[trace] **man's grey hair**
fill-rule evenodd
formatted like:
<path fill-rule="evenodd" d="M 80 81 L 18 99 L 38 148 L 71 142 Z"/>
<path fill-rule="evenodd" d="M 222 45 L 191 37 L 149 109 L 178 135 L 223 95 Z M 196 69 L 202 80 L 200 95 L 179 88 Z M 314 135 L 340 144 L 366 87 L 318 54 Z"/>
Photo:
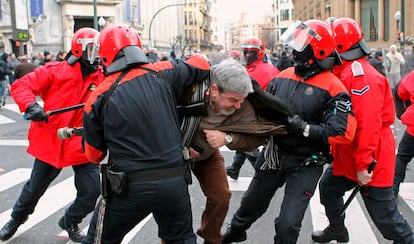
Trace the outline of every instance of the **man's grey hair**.
<path fill-rule="evenodd" d="M 251 79 L 245 67 L 240 63 L 236 59 L 229 58 L 222 61 L 212 69 L 212 84 L 216 84 L 218 87 L 220 92 L 224 92 L 229 91 L 244 94 L 252 93 L 253 91 Z"/>

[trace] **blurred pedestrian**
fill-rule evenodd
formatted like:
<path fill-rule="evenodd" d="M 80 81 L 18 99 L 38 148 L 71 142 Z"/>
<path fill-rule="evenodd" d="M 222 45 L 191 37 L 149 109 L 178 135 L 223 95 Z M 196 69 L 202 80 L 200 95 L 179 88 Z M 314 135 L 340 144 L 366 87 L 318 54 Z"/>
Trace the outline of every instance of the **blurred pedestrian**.
<path fill-rule="evenodd" d="M 5 53 L 3 53 L 0 57 L 0 110 L 1 108 L 1 107 L 5 106 L 6 102 L 6 98 L 7 92 L 9 86 L 7 70 L 7 64 L 9 56 L 9 54 Z"/>
<path fill-rule="evenodd" d="M 155 63 L 160 61 L 160 59 L 158 55 L 158 50 L 155 48 L 151 48 L 149 52 L 147 53 L 148 61 L 151 63 Z"/>
<path fill-rule="evenodd" d="M 37 66 L 34 64 L 27 61 L 28 60 L 24 58 L 20 61 L 22 62 L 18 65 L 16 67 L 14 74 L 14 78 L 15 80 L 19 79 L 25 75 L 33 71 Z"/>
<path fill-rule="evenodd" d="M 384 59 L 382 52 L 383 51 L 376 51 L 374 55 L 375 56 L 370 59 L 369 58 L 369 63 L 380 73 L 384 76 L 386 76 L 385 70 Z"/>
<path fill-rule="evenodd" d="M 291 56 L 288 56 L 286 51 L 282 51 L 281 57 L 280 57 L 278 69 L 281 71 L 289 67 L 292 67 L 294 64 L 294 62 Z"/>
<path fill-rule="evenodd" d="M 161 56 L 160 61 L 165 61 L 169 59 L 169 58 L 167 54 L 167 52 L 161 52 Z"/>
<path fill-rule="evenodd" d="M 9 83 L 11 86 L 14 81 L 14 75 L 15 69 L 18 64 L 20 64 L 20 62 L 16 57 L 14 53 L 11 53 L 9 56 L 9 58 L 7 64 L 7 71 Z"/>
<path fill-rule="evenodd" d="M 389 52 L 385 55 L 388 59 L 386 60 L 389 61 L 389 70 L 387 78 L 390 83 L 390 87 L 394 89 L 394 86 L 400 82 L 401 78 L 401 74 L 402 70 L 401 71 L 401 66 L 405 64 L 405 60 L 403 56 L 399 51 L 398 53 L 397 47 L 395 44 L 391 44 Z"/>
<path fill-rule="evenodd" d="M 65 51 L 60 51 L 57 53 L 56 60 L 56 61 L 60 61 L 58 62 L 64 61 L 67 54 L 67 52 Z"/>

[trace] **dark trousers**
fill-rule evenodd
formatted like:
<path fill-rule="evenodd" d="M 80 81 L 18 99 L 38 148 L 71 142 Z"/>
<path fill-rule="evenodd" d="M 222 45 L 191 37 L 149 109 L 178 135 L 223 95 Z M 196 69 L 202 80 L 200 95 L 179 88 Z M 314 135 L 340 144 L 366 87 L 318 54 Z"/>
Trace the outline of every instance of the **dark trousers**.
<path fill-rule="evenodd" d="M 370 216 L 381 233 L 386 239 L 393 240 L 395 244 L 414 244 L 412 229 L 401 215 L 398 209 L 396 200 L 394 196 L 392 187 L 360 187 L 360 193 Z M 344 204 L 343 197 L 346 191 L 350 190 L 356 186 L 356 182 L 341 176 L 334 176 L 332 173 L 332 166 L 329 166 L 322 177 L 320 183 L 320 198 L 321 202 L 325 207 L 325 211 L 331 225 L 337 225 L 344 224 L 345 215 L 339 216 L 339 213 Z"/>
<path fill-rule="evenodd" d="M 256 173 L 242 199 L 240 206 L 234 215 L 231 222 L 231 228 L 236 230 L 246 230 L 259 218 L 265 213 L 273 196 L 278 189 L 285 185 L 285 191 L 279 215 L 275 220 L 275 232 L 274 243 L 280 244 L 283 243 L 296 243 L 299 233 L 304 215 L 310 199 L 313 195 L 319 179 L 323 170 L 323 166 L 309 167 L 300 166 L 303 160 L 295 155 L 290 155 L 280 151 L 279 158 L 283 168 L 279 171 L 274 170 L 270 171 L 264 171 L 259 169 L 263 161 L 263 152 L 260 154 L 256 164 Z"/>
<path fill-rule="evenodd" d="M 77 197 L 71 205 L 66 211 L 65 216 L 68 223 L 76 224 L 81 222 L 83 218 L 95 209 L 96 201 L 100 194 L 100 185 L 99 168 L 98 164 L 87 163 L 73 166 L 75 186 L 77 191 Z M 25 220 L 29 215 L 33 213 L 38 202 L 41 197 L 45 192 L 52 181 L 57 177 L 61 170 L 50 165 L 38 159 L 35 159 L 30 178 L 23 188 L 18 199 L 15 204 L 11 216 L 17 220 Z"/>
<path fill-rule="evenodd" d="M 406 130 L 402 137 L 400 143 L 399 142 L 398 152 L 396 156 L 396 163 L 395 174 L 394 183 L 398 184 L 404 181 L 406 173 L 406 169 L 408 164 L 412 159 L 414 156 L 414 137 L 409 134 L 408 134 Z"/>
<path fill-rule="evenodd" d="M 117 196 L 112 194 L 106 201 L 107 203 L 103 223 L 102 235 L 100 244 L 112 244 L 121 243 L 125 235 L 147 216 L 152 213 L 155 220 L 159 227 L 158 236 L 168 244 L 196 244 L 196 237 L 193 231 L 191 206 L 187 183 L 183 177 L 172 178 L 138 183 L 128 183 L 128 193 L 124 196 Z M 87 236 L 81 243 L 94 243 L 94 238 L 96 230 L 99 210 L 102 204 L 102 198 L 93 214 Z M 146 243 L 143 239 L 142 243 Z"/>
<path fill-rule="evenodd" d="M 248 159 L 252 166 L 255 167 L 255 163 L 257 159 L 259 152 L 258 148 L 257 150 L 256 148 L 255 150 L 251 152 L 237 151 L 236 152 L 233 158 L 233 166 L 236 166 L 240 168 L 244 163 L 246 159 Z"/>

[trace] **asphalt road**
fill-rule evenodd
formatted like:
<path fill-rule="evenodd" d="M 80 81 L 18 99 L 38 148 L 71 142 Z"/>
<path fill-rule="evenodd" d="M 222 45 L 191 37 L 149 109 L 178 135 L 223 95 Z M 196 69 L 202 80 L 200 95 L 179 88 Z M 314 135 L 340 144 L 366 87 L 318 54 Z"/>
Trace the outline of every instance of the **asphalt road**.
<path fill-rule="evenodd" d="M 9 95 L 7 99 L 8 104 L 0 112 L 0 228 L 8 221 L 11 209 L 29 175 L 34 158 L 26 153 L 28 121 L 24 121 Z M 74 198 L 73 175 L 71 168 L 66 168 L 52 184 L 37 206 L 35 212 L 8 243 L 18 244 L 37 243 L 71 243 L 66 236 L 66 233 L 61 231 L 57 224 L 65 209 Z M 351 243 L 355 244 L 368 243 L 378 243 L 382 244 L 391 243 L 383 238 L 371 221 L 359 196 L 355 200 L 347 211 L 347 226 L 350 233 Z M 278 214 L 283 193 L 283 187 L 275 194 L 266 214 L 259 219 L 248 231 L 248 240 L 242 243 L 258 244 L 263 243 L 273 243 L 274 230 L 273 225 L 274 219 Z M 314 196 L 303 220 L 298 243 L 312 243 L 310 236 L 313 230 L 318 230 L 325 227 L 327 222 L 323 209 L 319 203 L 319 197 Z M 237 210 L 243 193 L 247 188 L 249 182 L 254 173 L 252 166 L 247 161 L 243 167 L 238 181 L 229 180 L 232 195 L 229 210 L 222 229 L 223 234 L 233 214 Z M 153 217 L 149 216 L 125 237 L 124 243 L 160 243 L 157 233 L 158 229 Z M 411 225 L 414 226 L 414 174 L 410 163 L 408 170 L 406 182 L 403 184 L 399 201 L 399 207 L 401 212 Z M 206 200 L 200 189 L 197 180 L 193 177 L 194 183 L 189 187 L 190 191 L 194 221 L 194 231 L 198 228 Z M 405 128 L 397 121 L 394 127 L 395 136 L 398 142 Z M 227 165 L 231 164 L 234 151 L 222 150 Z M 90 216 L 82 222 L 81 227 L 86 230 Z M 200 237 L 197 242 L 204 243 Z"/>

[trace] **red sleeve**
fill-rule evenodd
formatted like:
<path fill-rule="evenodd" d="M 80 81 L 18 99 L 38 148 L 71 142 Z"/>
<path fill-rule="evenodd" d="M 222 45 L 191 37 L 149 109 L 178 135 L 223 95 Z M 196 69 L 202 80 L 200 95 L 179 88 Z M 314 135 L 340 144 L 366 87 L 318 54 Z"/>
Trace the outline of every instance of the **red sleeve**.
<path fill-rule="evenodd" d="M 41 89 L 47 89 L 49 82 L 49 74 L 50 72 L 48 66 L 43 66 L 34 70 L 33 72 L 29 73 L 21 78 L 14 81 L 11 87 L 11 94 L 16 103 L 19 107 L 20 111 L 23 112 L 26 110 L 27 106 L 36 101 L 36 96 L 42 96 L 45 91 Z"/>

